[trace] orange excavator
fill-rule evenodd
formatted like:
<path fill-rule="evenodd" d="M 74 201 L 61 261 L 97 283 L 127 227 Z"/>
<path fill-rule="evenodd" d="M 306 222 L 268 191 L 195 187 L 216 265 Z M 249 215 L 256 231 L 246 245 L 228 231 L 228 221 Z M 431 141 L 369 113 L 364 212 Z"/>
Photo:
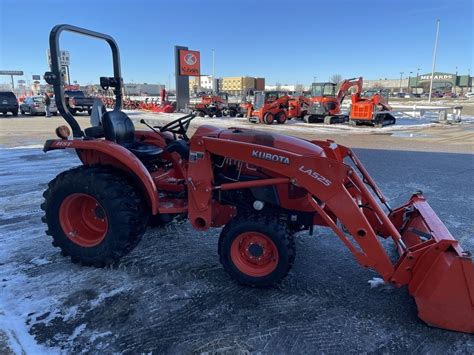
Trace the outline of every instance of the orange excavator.
<path fill-rule="evenodd" d="M 312 83 L 311 97 L 309 98 L 311 103 L 308 109 L 307 113 L 304 117 L 304 122 L 311 123 L 323 122 L 327 124 L 342 123 L 347 120 L 347 115 L 341 114 L 341 105 L 350 88 L 354 86 L 356 87 L 356 94 L 359 94 L 362 90 L 362 77 L 357 78 L 347 79 L 342 82 L 339 89 L 336 94 L 336 84 L 331 82 L 317 83 Z"/>
<path fill-rule="evenodd" d="M 388 91 L 374 89 L 376 90 L 368 90 L 363 93 L 356 93 L 351 96 L 351 107 L 349 111 L 349 124 L 354 125 L 367 123 L 375 126 L 376 127 L 381 127 L 388 125 L 395 124 L 396 119 L 390 112 L 392 109 L 388 103 Z"/>

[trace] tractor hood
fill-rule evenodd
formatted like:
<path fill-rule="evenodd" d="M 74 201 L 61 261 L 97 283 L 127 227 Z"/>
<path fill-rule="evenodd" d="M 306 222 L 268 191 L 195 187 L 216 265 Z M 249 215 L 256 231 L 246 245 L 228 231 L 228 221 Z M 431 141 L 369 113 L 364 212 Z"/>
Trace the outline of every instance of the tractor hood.
<path fill-rule="evenodd" d="M 324 150 L 320 147 L 306 140 L 290 136 L 282 135 L 274 133 L 270 133 L 263 131 L 249 129 L 230 127 L 232 128 L 221 130 L 218 134 L 218 138 L 260 145 L 270 147 L 297 154 L 308 155 L 314 155 L 324 157 L 325 155 Z"/>

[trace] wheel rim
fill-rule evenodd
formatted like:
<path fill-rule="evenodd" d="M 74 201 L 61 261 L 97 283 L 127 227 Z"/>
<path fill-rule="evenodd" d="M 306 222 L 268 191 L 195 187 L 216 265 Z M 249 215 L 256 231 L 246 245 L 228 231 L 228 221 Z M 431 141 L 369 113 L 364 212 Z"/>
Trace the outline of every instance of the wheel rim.
<path fill-rule="evenodd" d="M 272 124 L 274 119 L 273 115 L 269 113 L 270 114 L 268 114 L 265 116 L 265 120 L 267 124 Z"/>
<path fill-rule="evenodd" d="M 61 228 L 67 237 L 76 244 L 83 247 L 92 247 L 101 243 L 107 234 L 108 226 L 108 220 L 104 209 L 96 199 L 90 195 L 82 193 L 74 193 L 65 198 L 60 207 L 59 215 Z"/>
<path fill-rule="evenodd" d="M 285 113 L 283 112 L 281 112 L 279 118 L 279 123 L 285 123 L 287 118 L 286 117 Z"/>
<path fill-rule="evenodd" d="M 272 240 L 267 236 L 261 233 L 255 232 L 247 232 L 241 234 L 234 239 L 231 246 L 231 257 L 233 262 L 237 269 L 243 273 L 253 277 L 261 277 L 266 276 L 273 272 L 276 269 L 279 259 L 278 249 Z"/>

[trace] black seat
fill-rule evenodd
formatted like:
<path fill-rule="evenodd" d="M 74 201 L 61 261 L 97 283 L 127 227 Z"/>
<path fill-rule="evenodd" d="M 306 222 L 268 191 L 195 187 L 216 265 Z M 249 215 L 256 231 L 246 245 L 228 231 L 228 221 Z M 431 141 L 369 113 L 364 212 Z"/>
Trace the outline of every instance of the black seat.
<path fill-rule="evenodd" d="M 102 117 L 102 124 L 106 140 L 114 142 L 128 149 L 142 161 L 149 161 L 157 158 L 164 151 L 161 148 L 148 144 L 140 142 L 135 140 L 135 129 L 132 121 L 124 112 L 116 110 L 105 112 Z"/>

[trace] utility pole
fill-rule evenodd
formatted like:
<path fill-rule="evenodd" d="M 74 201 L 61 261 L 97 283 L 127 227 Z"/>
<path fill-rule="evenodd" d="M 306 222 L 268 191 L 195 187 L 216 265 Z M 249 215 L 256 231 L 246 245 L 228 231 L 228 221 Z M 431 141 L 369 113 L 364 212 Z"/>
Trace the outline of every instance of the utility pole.
<path fill-rule="evenodd" d="M 399 91 L 401 94 L 402 90 L 402 77 L 404 73 L 405 72 L 400 72 L 400 76 L 399 87 Z"/>
<path fill-rule="evenodd" d="M 437 49 L 438 41 L 439 29 L 440 21 L 438 18 L 437 23 L 437 25 L 434 50 L 433 56 L 432 69 L 430 84 L 429 96 L 428 101 L 431 102 L 432 93 L 434 74 L 436 61 Z"/>

